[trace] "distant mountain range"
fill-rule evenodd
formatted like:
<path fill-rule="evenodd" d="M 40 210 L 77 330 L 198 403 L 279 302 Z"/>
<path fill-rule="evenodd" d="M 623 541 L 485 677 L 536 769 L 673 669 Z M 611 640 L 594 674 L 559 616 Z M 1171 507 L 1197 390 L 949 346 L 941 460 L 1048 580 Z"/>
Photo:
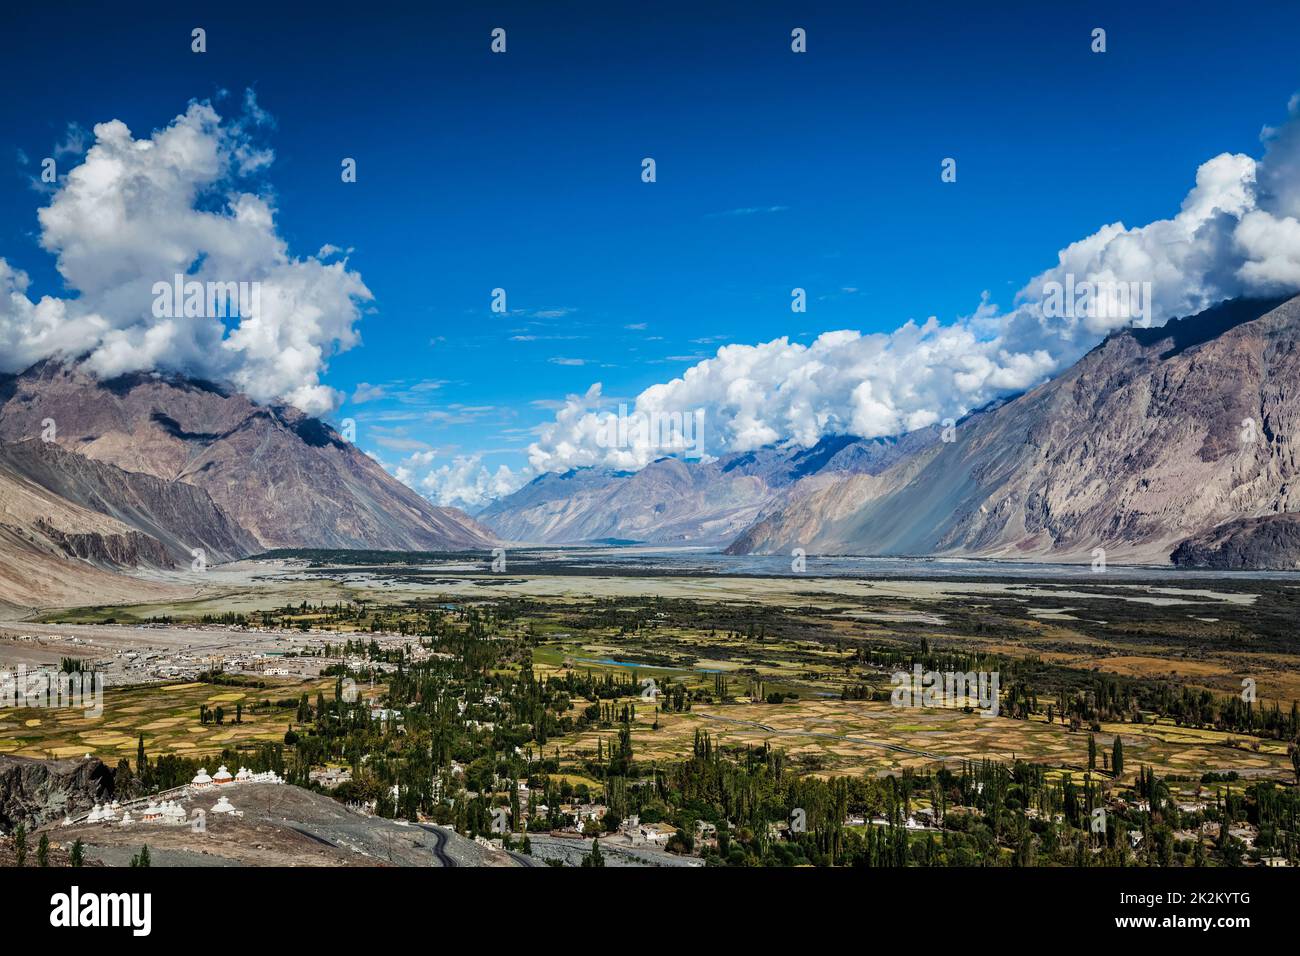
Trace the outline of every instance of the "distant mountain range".
<path fill-rule="evenodd" d="M 100 382 L 73 363 L 43 362 L 18 375 L 0 377 L 0 605 L 15 607 L 107 602 L 129 592 L 117 570 L 186 568 L 196 548 L 213 564 L 276 548 L 430 551 L 489 548 L 501 541 L 542 544 L 635 542 L 724 548 L 734 554 L 791 552 L 900 556 L 945 555 L 1052 561 L 1091 561 L 1098 547 L 1111 560 L 1228 569 L 1300 568 L 1300 310 L 1299 297 L 1288 300 L 1237 300 L 1158 328 L 1117 331 L 1054 380 L 966 417 L 947 435 L 937 426 L 890 438 L 826 437 L 811 448 L 765 448 L 701 462 L 664 458 L 635 473 L 592 468 L 542 476 L 471 518 L 459 510 L 433 506 L 320 421 L 289 407 L 262 406 L 227 388 L 175 376 L 140 374 Z"/>
<path fill-rule="evenodd" d="M 0 377 L 0 568 L 1 600 L 14 604 L 40 603 L 43 580 L 53 601 L 60 576 L 77 578 L 67 558 L 101 570 L 123 567 L 189 567 L 193 549 L 202 549 L 209 564 L 275 548 L 361 548 L 395 550 L 455 550 L 491 547 L 495 535 L 459 510 L 435 506 L 387 474 L 381 466 L 320 421 L 291 408 L 260 406 L 235 391 L 180 377 L 138 373 L 102 383 L 75 365 L 46 361 L 18 375 Z"/>
<path fill-rule="evenodd" d="M 505 538 L 565 544 L 612 537 L 659 543 L 725 544 L 729 553 L 776 553 L 801 548 L 812 554 L 977 556 L 1013 560 L 1092 561 L 1097 547 L 1106 550 L 1106 560 L 1220 568 L 1294 568 L 1300 565 L 1300 450 L 1293 442 L 1300 413 L 1300 298 L 1233 301 L 1158 328 L 1116 331 L 1060 376 L 1024 394 L 966 418 L 946 442 L 935 427 L 891 439 L 827 438 L 811 449 L 765 449 L 702 463 L 663 459 L 634 474 L 589 469 L 541 477 L 478 516 Z"/>
<path fill-rule="evenodd" d="M 724 546 L 780 502 L 784 494 L 812 476 L 851 473 L 875 474 L 940 440 L 938 428 L 917 431 L 898 438 L 864 440 L 832 435 L 811 448 L 768 448 L 726 455 L 708 462 L 662 458 L 635 472 L 590 468 L 543 474 L 513 494 L 491 504 L 476 516 L 505 539 L 536 543 L 591 543 L 611 539 L 650 543 Z"/>

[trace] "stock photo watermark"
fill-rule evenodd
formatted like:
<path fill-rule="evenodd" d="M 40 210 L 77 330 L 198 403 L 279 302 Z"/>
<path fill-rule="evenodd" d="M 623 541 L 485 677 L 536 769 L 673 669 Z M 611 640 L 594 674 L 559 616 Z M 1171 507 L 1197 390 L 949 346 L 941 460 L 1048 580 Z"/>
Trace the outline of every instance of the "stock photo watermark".
<path fill-rule="evenodd" d="M 150 936 L 152 926 L 152 894 L 148 892 L 82 892 L 79 886 L 73 885 L 67 893 L 56 893 L 50 899 L 51 912 L 49 918 L 50 926 L 57 928 L 129 928 L 136 937 Z"/>
<path fill-rule="evenodd" d="M 944 707 L 948 708 L 971 707 L 985 716 L 996 716 L 999 712 L 999 672 L 952 672 L 924 671 L 920 664 L 915 664 L 912 672 L 898 671 L 891 674 L 891 704 L 896 707 Z"/>
<path fill-rule="evenodd" d="M 617 416 L 606 416 L 596 435 L 597 446 L 606 449 L 648 448 L 659 451 L 676 452 L 688 459 L 701 459 L 705 451 L 705 412 L 702 408 L 691 411 L 628 411 L 626 404 L 620 404 Z"/>
<path fill-rule="evenodd" d="M 261 314 L 261 281 L 198 281 L 177 273 L 170 282 L 162 281 L 154 283 L 151 291 L 153 295 L 152 313 L 155 318 L 231 318 L 235 317 L 256 318 Z"/>
<path fill-rule="evenodd" d="M 1152 283 L 1148 281 L 1098 280 L 1077 280 L 1073 273 L 1067 273 L 1064 282 L 1053 280 L 1043 284 L 1041 308 L 1044 317 L 1055 319 L 1123 320 L 1132 322 L 1136 327 L 1149 328 L 1152 320 Z"/>
<path fill-rule="evenodd" d="M 0 709 L 20 708 L 81 709 L 87 717 L 100 717 L 103 712 L 104 679 L 100 673 L 87 671 L 53 672 L 46 670 L 28 672 L 25 665 L 18 664 L 16 671 L 0 671 Z"/>

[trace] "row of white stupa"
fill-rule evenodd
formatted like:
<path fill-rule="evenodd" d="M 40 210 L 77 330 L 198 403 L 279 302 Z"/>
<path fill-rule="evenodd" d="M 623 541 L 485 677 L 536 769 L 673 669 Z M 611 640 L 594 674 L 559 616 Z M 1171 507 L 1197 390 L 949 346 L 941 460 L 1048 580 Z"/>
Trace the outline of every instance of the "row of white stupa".
<path fill-rule="evenodd" d="M 185 824 L 187 820 L 186 810 L 178 803 L 171 800 L 164 800 L 160 805 L 152 800 L 140 812 L 139 823 Z M 136 822 L 129 810 L 122 811 L 119 818 L 120 804 L 116 801 L 106 804 L 95 804 L 86 819 L 85 823 L 111 823 L 116 822 L 121 826 L 129 826 Z M 234 814 L 241 815 L 223 794 L 209 812 L 220 814 Z M 71 825 L 73 821 L 69 818 L 65 818 L 64 825 Z"/>
<path fill-rule="evenodd" d="M 191 782 L 191 787 L 202 789 L 209 787 L 237 783 L 259 783 L 284 784 L 283 780 L 273 771 L 255 773 L 242 766 L 232 777 L 226 766 L 221 765 L 215 775 L 209 776 L 205 768 L 201 768 Z M 151 800 L 141 813 L 140 820 L 144 822 L 185 823 L 186 817 L 185 810 L 173 801 L 166 800 L 160 805 Z M 118 822 L 124 826 L 131 825 L 134 821 L 129 811 L 123 811 L 117 800 L 110 803 L 96 803 L 84 822 L 91 823 L 105 823 Z M 214 813 L 238 813 L 224 795 L 210 811 Z M 71 825 L 71 818 L 65 818 L 65 825 Z"/>
<path fill-rule="evenodd" d="M 255 773 L 242 766 L 232 777 L 226 766 L 222 765 L 214 775 L 209 776 L 205 768 L 201 768 L 191 782 L 190 786 L 197 788 L 204 788 L 216 785 L 225 785 L 233 783 L 267 783 L 280 784 L 284 782 L 274 771 Z"/>

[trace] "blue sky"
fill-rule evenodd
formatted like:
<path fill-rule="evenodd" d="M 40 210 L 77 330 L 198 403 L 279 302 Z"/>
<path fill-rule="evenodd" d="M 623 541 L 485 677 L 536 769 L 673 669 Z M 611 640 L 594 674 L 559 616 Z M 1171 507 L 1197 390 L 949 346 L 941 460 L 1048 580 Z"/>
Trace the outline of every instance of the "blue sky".
<path fill-rule="evenodd" d="M 1027 280 L 1055 263 L 1057 250 L 1116 219 L 1132 226 L 1175 214 L 1198 165 L 1221 151 L 1260 154 L 1260 127 L 1281 121 L 1300 80 L 1295 52 L 1300 10 L 1295 4 L 1108 3 L 890 5 L 806 4 L 487 4 L 447 11 L 370 3 L 309 16 L 280 14 L 268 5 L 223 4 L 198 15 L 158 10 L 125 22 L 117 10 L 75 5 L 11 10 L 0 48 L 7 179 L 0 196 L 0 256 L 31 274 L 34 294 L 64 293 L 52 256 L 39 248 L 36 209 L 49 198 L 28 186 L 32 165 L 66 139 L 68 126 L 122 119 L 139 138 L 204 97 L 230 116 L 247 88 L 277 123 L 266 139 L 276 154 L 263 185 L 274 194 L 279 231 L 298 256 L 329 243 L 343 248 L 375 297 L 359 327 L 363 344 L 331 359 L 325 382 L 352 397 L 362 383 L 382 387 L 371 401 L 345 403 L 334 418 L 356 417 L 361 445 L 389 462 L 426 448 L 442 463 L 473 452 L 490 468 L 523 466 L 525 449 L 558 401 L 599 381 L 610 401 L 672 378 L 725 343 L 812 339 L 826 330 L 890 331 L 909 319 L 950 321 L 974 311 L 984 290 L 1004 308 Z M 489 31 L 507 28 L 508 54 L 489 54 Z M 490 313 L 490 291 L 505 287 L 511 314 Z M 789 52 L 793 26 L 808 29 L 808 54 Z M 208 53 L 190 53 L 190 27 L 207 29 Z M 791 314 L 790 289 L 808 289 L 808 313 Z M 358 159 L 358 182 L 340 182 L 341 157 Z M 1092 27 L 1107 28 L 1107 54 L 1090 53 Z M 958 159 L 958 182 L 940 182 L 942 158 Z M 640 161 L 654 156 L 659 181 L 641 183 Z"/>

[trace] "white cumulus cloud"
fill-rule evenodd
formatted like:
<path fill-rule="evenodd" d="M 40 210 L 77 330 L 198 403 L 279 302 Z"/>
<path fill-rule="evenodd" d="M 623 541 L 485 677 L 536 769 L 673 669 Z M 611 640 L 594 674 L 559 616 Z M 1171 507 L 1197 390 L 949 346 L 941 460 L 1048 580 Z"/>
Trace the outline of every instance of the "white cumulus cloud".
<path fill-rule="evenodd" d="M 457 507 L 473 513 L 491 501 L 512 493 L 527 480 L 528 475 L 513 472 L 507 465 L 500 465 L 494 472 L 483 464 L 480 455 L 455 456 L 450 463 L 432 467 L 437 457 L 436 452 L 424 451 L 409 456 L 391 471 L 396 478 L 419 492 L 431 501 L 442 506 Z"/>
<path fill-rule="evenodd" d="M 1063 317 L 1043 307 L 1048 282 L 1151 283 L 1149 320 L 1158 324 L 1176 316 L 1193 314 L 1230 297 L 1286 294 L 1300 290 L 1300 97 L 1295 97 L 1284 125 L 1263 130 L 1264 157 L 1225 153 L 1204 161 L 1176 215 L 1135 228 L 1115 221 L 1059 251 L 1056 264 L 1026 283 L 1006 313 L 985 298 L 971 314 L 950 323 L 909 321 L 891 333 L 825 332 L 807 346 L 781 338 L 756 345 L 726 345 L 675 379 L 643 390 L 628 411 L 638 416 L 704 413 L 706 447 L 711 454 L 785 442 L 810 445 L 826 434 L 891 435 L 960 416 L 1000 396 L 1026 389 L 1070 365 L 1108 333 L 1133 322 L 1131 314 L 1086 314 Z M 599 382 L 582 395 L 570 395 L 528 450 L 531 471 L 544 472 L 594 464 L 634 470 L 667 453 L 653 428 L 625 431 L 634 440 L 611 443 L 613 409 L 603 402 Z"/>
<path fill-rule="evenodd" d="M 360 304 L 372 298 L 360 276 L 340 261 L 327 264 L 317 257 L 295 258 L 276 230 L 274 206 L 265 195 L 246 189 L 246 179 L 271 163 L 274 154 L 256 143 L 258 129 L 272 122 L 249 93 L 239 118 L 225 122 L 209 102 L 193 102 L 164 128 L 139 139 L 118 119 L 96 125 L 86 156 L 60 182 L 48 205 L 39 211 L 41 246 L 57 258 L 57 268 L 74 297 L 29 299 L 27 275 L 0 258 L 0 370 L 15 373 L 44 358 L 82 359 L 101 378 L 142 370 L 174 371 L 229 382 L 260 402 L 284 400 L 312 414 L 325 414 L 338 406 L 341 396 L 320 380 L 330 356 L 357 344 Z M 259 308 L 239 316 L 185 315 L 180 307 L 155 314 L 155 283 L 171 283 L 178 273 L 197 283 L 257 283 Z"/>

